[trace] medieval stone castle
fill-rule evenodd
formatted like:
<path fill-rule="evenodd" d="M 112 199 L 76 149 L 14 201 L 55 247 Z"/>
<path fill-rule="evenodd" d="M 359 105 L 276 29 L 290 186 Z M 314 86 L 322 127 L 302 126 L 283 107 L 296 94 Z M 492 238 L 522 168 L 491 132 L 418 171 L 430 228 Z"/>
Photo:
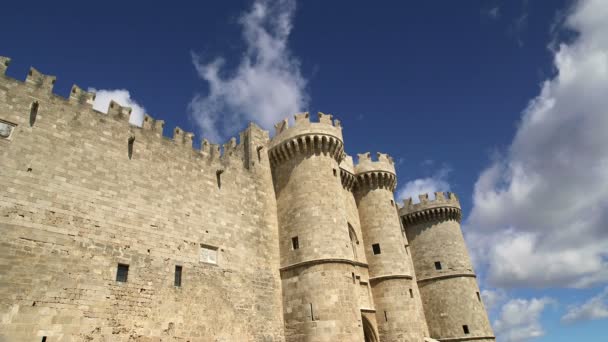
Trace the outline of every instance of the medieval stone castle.
<path fill-rule="evenodd" d="M 308 113 L 297 114 L 292 128 L 286 120 L 277 124 L 275 137 L 253 124 L 221 147 L 203 140 L 200 149 L 193 149 L 193 134 L 174 128 L 172 140 L 163 136 L 164 122 L 146 115 L 141 128 L 128 124 L 130 109 L 112 101 L 106 115 L 91 108 L 95 95 L 74 85 L 68 99 L 51 93 L 56 79 L 31 68 L 24 83 L 5 75 L 10 58 L 0 58 L 0 341 L 147 341 L 413 341 L 494 341 L 493 335 L 460 228 L 461 209 L 455 194 L 436 193 L 434 200 L 423 194 L 415 205 L 410 198 L 400 207 L 393 201 L 396 178 L 393 160 L 387 154 L 359 154 L 357 164 L 345 153 L 340 122 L 321 112 L 312 122 Z"/>

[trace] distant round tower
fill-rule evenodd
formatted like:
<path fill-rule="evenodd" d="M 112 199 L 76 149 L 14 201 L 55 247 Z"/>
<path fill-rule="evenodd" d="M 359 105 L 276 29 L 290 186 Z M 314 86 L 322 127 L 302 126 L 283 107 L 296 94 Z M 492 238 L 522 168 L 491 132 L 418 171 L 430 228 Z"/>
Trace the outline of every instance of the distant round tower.
<path fill-rule="evenodd" d="M 378 153 L 378 161 L 372 161 L 369 153 L 359 155 L 359 160 L 355 168 L 357 183 L 355 190 L 366 256 L 369 266 L 369 277 L 376 310 L 376 318 L 381 341 L 407 341 L 418 342 L 429 336 L 420 298 L 410 260 L 405 247 L 407 243 L 403 238 L 397 210 L 393 195 L 396 184 L 395 167 L 389 155 Z"/>
<path fill-rule="evenodd" d="M 332 123 L 331 116 L 319 113 L 319 122 L 310 122 L 308 113 L 295 115 L 295 127 L 288 128 L 287 119 L 276 125 L 277 132 L 269 147 L 269 153 L 277 202 L 281 272 L 286 341 L 363 341 L 364 337 L 356 289 L 353 284 L 358 263 L 354 258 L 346 215 L 345 215 L 339 164 L 343 155 L 343 145 L 341 128 L 338 122 Z"/>
<path fill-rule="evenodd" d="M 444 341 L 494 341 L 494 337 L 487 314 L 482 302 L 475 274 L 467 250 L 460 226 L 461 210 L 457 197 L 450 192 L 446 198 L 443 192 L 436 192 L 436 200 L 429 200 L 427 194 L 419 195 L 420 203 L 413 204 L 411 198 L 406 200 L 399 212 L 410 244 L 411 254 L 426 317 L 431 337 Z"/>

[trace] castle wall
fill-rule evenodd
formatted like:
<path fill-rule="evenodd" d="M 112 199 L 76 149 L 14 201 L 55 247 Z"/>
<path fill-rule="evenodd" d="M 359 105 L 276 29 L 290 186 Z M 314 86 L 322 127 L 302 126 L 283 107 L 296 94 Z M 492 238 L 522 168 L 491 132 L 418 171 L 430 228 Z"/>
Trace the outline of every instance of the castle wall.
<path fill-rule="evenodd" d="M 51 94 L 53 79 L 33 71 L 25 83 L 0 75 L 0 120 L 16 124 L 9 139 L 0 139 L 0 267 L 0 341 L 40 341 L 43 335 L 55 341 L 283 341 L 283 326 L 275 195 L 272 187 L 269 163 L 266 153 L 255 153 L 260 146 L 264 152 L 268 142 L 267 133 L 252 125 L 241 137 L 241 144 L 227 143 L 225 155 L 220 158 L 217 147 L 206 145 L 204 152 L 192 150 L 190 135 L 177 130 L 173 141 L 162 136 L 162 123 L 148 117 L 143 129 L 128 126 L 128 110 L 116 105 L 108 116 L 91 110 L 91 97 L 76 87 L 70 100 Z M 202 245 L 217 249 L 217 265 L 200 261 Z M 116 282 L 118 263 L 129 265 L 127 282 Z M 175 265 L 183 266 L 181 287 L 174 286 Z M 38 101 L 38 115 L 30 127 L 30 111 L 33 101 Z"/>
<path fill-rule="evenodd" d="M 421 196 L 422 202 L 418 204 L 411 204 L 411 200 L 400 210 L 403 219 L 423 304 L 424 310 L 431 336 L 437 339 L 458 339 L 458 341 L 494 341 L 493 333 L 484 307 L 479 294 L 479 290 L 460 227 L 460 207 L 456 198 L 451 194 L 447 198 L 439 192 L 438 199 L 430 202 L 427 195 Z M 463 329 L 467 325 L 468 333 Z"/>
<path fill-rule="evenodd" d="M 375 305 L 380 341 L 422 341 L 428 334 L 422 307 L 419 298 L 415 298 L 418 292 L 409 256 L 405 250 L 405 245 L 392 192 L 396 183 L 394 168 L 388 160 L 372 162 L 368 154 L 359 155 L 359 164 L 355 167 L 358 181 L 355 193 L 357 200 L 366 254 L 369 265 L 369 273 Z M 373 245 L 378 244 L 380 253 L 374 253 Z"/>

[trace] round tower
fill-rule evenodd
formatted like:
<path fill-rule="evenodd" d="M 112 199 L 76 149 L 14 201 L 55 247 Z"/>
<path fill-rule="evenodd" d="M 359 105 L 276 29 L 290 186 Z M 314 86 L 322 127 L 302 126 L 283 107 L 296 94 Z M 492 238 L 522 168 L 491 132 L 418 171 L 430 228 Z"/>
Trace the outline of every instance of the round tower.
<path fill-rule="evenodd" d="M 474 271 L 470 260 L 460 226 L 461 210 L 459 201 L 453 193 L 435 192 L 436 200 L 429 200 L 428 194 L 420 195 L 420 203 L 413 204 L 411 198 L 404 201 L 404 206 L 399 211 L 410 245 L 411 254 L 426 317 L 431 337 L 439 340 L 470 341 L 494 341 L 494 336 L 480 294 Z"/>
<path fill-rule="evenodd" d="M 308 113 L 295 115 L 295 126 L 289 129 L 287 119 L 276 125 L 277 132 L 269 147 L 269 153 L 277 203 L 281 273 L 286 341 L 362 341 L 364 337 L 356 292 L 353 286 L 355 278 L 355 268 L 359 263 L 354 259 L 350 236 L 341 193 L 342 189 L 339 167 L 343 154 L 342 132 L 338 121 L 332 124 L 331 115 L 319 113 L 319 122 L 310 122 Z"/>
<path fill-rule="evenodd" d="M 381 341 L 420 341 L 429 336 L 420 298 L 410 260 L 406 250 L 407 241 L 403 237 L 393 193 L 396 183 L 394 163 L 388 155 L 378 153 L 378 161 L 372 161 L 369 153 L 359 155 L 359 162 L 355 167 L 357 182 L 355 193 L 359 214 L 366 256 L 369 267 L 369 276 L 376 312 L 376 318 Z"/>

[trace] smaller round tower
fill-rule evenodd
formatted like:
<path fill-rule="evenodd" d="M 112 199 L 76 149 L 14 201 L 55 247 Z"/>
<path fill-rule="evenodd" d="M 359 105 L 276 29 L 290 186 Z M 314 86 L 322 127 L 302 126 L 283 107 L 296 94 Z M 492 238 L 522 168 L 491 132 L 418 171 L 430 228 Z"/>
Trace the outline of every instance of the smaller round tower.
<path fill-rule="evenodd" d="M 467 250 L 460 226 L 461 210 L 459 201 L 453 193 L 435 192 L 436 200 L 429 200 L 428 194 L 420 195 L 420 203 L 414 204 L 411 198 L 404 201 L 404 206 L 399 211 L 410 246 L 411 254 L 424 309 L 431 337 L 439 340 L 470 341 L 495 341 L 486 311 L 482 303 L 476 277 Z"/>
<path fill-rule="evenodd" d="M 398 213 L 393 194 L 396 184 L 395 168 L 392 159 L 387 154 L 377 153 L 377 161 L 372 161 L 369 153 L 359 154 L 358 163 L 355 167 L 356 179 L 355 196 L 358 207 L 366 257 L 369 267 L 369 278 L 375 306 L 379 334 L 382 341 L 421 341 L 429 335 L 425 322 L 423 310 L 410 260 L 405 247 L 407 243 L 402 236 Z"/>

